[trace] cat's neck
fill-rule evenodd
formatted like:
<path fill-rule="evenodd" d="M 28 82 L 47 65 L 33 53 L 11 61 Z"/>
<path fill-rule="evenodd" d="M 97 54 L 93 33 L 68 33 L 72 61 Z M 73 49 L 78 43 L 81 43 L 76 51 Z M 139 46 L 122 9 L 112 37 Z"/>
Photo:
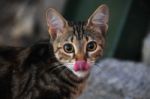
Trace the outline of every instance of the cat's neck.
<path fill-rule="evenodd" d="M 52 84 L 52 82 L 48 80 L 50 77 L 52 80 L 52 81 L 56 79 L 60 82 L 55 82 L 55 80 L 53 84 L 57 86 L 54 86 L 60 88 L 65 87 L 63 88 L 67 87 L 68 91 L 69 94 L 70 92 L 71 97 L 75 97 L 80 95 L 82 92 L 86 84 L 86 82 L 88 78 L 89 75 L 87 75 L 87 76 L 83 78 L 79 78 L 71 71 L 66 68 L 66 66 L 64 66 L 58 61 L 60 60 L 57 60 L 53 53 L 53 49 L 51 45 L 52 44 L 46 43 L 47 44 L 43 43 L 40 43 L 40 46 L 44 48 L 45 45 L 45 51 L 42 51 L 45 52 L 47 53 L 43 54 L 43 55 L 48 57 L 46 58 L 47 60 L 45 64 L 45 68 L 42 68 L 45 70 L 39 69 L 41 73 L 40 77 L 46 78 L 47 74 L 50 76 L 48 77 L 45 83 Z M 47 71 L 47 73 L 44 72 L 42 75 L 42 71 Z M 41 51 L 39 50 L 41 49 L 37 49 L 39 52 L 43 52 Z M 48 53 L 54 55 L 47 55 Z M 45 85 L 45 89 L 46 87 L 48 85 Z M 47 56 L 51 56 L 52 57 L 49 57 Z M 41 68 L 44 66 L 40 67 Z M 53 77 L 55 78 L 52 78 Z"/>
<path fill-rule="evenodd" d="M 64 66 L 63 68 L 57 68 L 57 70 L 55 71 L 53 71 L 53 73 L 50 71 L 49 72 L 53 74 L 57 76 L 60 81 L 63 85 L 60 86 L 64 86 L 64 88 L 67 86 L 69 90 L 69 92 L 71 96 L 71 97 L 75 97 L 70 99 L 76 99 L 76 97 L 77 97 L 82 93 L 86 86 L 87 81 L 89 76 L 89 74 L 85 77 L 84 78 L 80 78 L 76 76 L 73 72 L 69 70 Z M 61 64 L 58 60 L 54 62 L 53 65 L 57 65 L 55 66 L 53 67 L 55 67 L 58 65 L 62 65 Z"/>
<path fill-rule="evenodd" d="M 79 78 L 70 71 L 68 70 L 64 72 L 61 76 L 61 78 L 65 79 L 66 82 L 67 80 L 70 89 L 71 95 L 71 97 L 75 97 L 71 99 L 76 99 L 76 97 L 77 97 L 82 93 L 86 86 L 87 80 L 89 76 L 88 74 L 87 76 L 83 78 Z"/>

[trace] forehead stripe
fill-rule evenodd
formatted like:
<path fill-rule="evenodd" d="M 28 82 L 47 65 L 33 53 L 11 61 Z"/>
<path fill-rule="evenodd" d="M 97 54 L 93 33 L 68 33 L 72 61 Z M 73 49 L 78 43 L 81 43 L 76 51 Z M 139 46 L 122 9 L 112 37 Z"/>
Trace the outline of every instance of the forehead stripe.
<path fill-rule="evenodd" d="M 77 39 L 80 40 L 83 38 L 84 32 L 84 27 L 83 29 L 85 22 L 72 23 L 72 21 L 70 25 L 73 29 L 73 32 Z"/>

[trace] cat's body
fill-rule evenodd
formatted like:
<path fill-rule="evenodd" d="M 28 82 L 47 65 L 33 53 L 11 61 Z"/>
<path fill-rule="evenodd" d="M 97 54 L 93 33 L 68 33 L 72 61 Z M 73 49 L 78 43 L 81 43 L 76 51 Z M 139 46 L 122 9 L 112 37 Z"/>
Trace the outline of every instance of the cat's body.
<path fill-rule="evenodd" d="M 75 96 L 72 94 L 78 94 L 83 91 L 82 90 L 85 84 L 84 84 L 86 80 L 78 80 L 76 76 L 72 74 L 70 76 L 71 72 L 68 76 L 69 71 L 68 71 L 64 69 L 68 69 L 64 67 L 60 68 L 54 68 L 59 65 L 61 65 L 60 64 L 54 56 L 52 48 L 52 46 L 50 46 L 49 42 L 39 42 L 39 43 L 32 46 L 33 47 L 25 48 L 19 48 L 15 49 L 10 47 L 0 49 L 0 55 L 1 53 L 0 59 L 1 63 L 0 64 L 1 65 L 0 70 L 0 97 L 4 99 L 15 99 L 73 99 L 70 97 Z"/>
<path fill-rule="evenodd" d="M 94 12 L 87 22 L 78 22 L 76 23 L 72 22 L 68 22 L 58 13 L 53 9 L 49 9 L 46 14 L 48 29 L 50 37 L 50 40 L 37 43 L 31 46 L 26 48 L 4 47 L 0 47 L 0 98 L 5 99 L 74 99 L 81 94 L 83 90 L 86 85 L 86 81 L 90 73 L 90 69 L 97 59 L 102 56 L 103 52 L 104 45 L 105 39 L 105 32 L 107 31 L 108 13 L 108 9 L 106 5 L 102 5 Z"/>

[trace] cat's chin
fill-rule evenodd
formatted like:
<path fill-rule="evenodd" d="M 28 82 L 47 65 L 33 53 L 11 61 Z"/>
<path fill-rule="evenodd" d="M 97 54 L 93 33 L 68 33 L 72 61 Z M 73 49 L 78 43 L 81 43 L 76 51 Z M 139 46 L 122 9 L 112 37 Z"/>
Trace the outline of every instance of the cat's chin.
<path fill-rule="evenodd" d="M 73 65 L 74 67 L 74 63 L 67 63 L 65 64 L 68 69 L 72 71 L 73 74 L 79 78 L 84 78 L 88 76 L 90 72 L 90 68 L 86 70 L 77 70 L 79 71 L 74 70 L 74 69 Z"/>
<path fill-rule="evenodd" d="M 88 76 L 89 75 L 89 71 L 73 71 L 74 74 L 79 78 L 83 78 Z"/>

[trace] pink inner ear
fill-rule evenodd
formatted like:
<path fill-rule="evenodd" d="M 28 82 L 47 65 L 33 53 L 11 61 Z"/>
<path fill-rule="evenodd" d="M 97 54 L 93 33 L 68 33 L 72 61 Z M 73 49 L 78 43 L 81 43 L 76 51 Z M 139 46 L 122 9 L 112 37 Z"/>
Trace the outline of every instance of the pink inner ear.
<path fill-rule="evenodd" d="M 62 33 L 63 31 L 64 24 L 62 20 L 60 20 L 62 19 L 58 17 L 60 16 L 53 16 L 49 17 L 48 21 L 49 31 L 51 36 L 54 41 L 55 39 L 59 34 L 57 33 Z"/>
<path fill-rule="evenodd" d="M 92 24 L 99 24 L 97 25 L 104 24 L 105 24 L 105 15 L 102 13 L 97 13 L 93 18 L 92 22 L 94 23 Z"/>
<path fill-rule="evenodd" d="M 90 64 L 86 62 L 88 61 L 83 60 L 79 61 L 76 61 L 74 65 L 74 70 L 77 71 L 86 71 L 90 69 Z"/>
<path fill-rule="evenodd" d="M 53 40 L 55 39 L 57 35 L 56 30 L 55 28 L 51 28 L 50 30 L 51 36 Z"/>
<path fill-rule="evenodd" d="M 63 31 L 62 30 L 64 26 L 63 20 L 59 17 L 61 16 L 57 16 L 54 14 L 53 16 L 49 17 L 48 22 L 48 26 L 49 24 L 50 29 L 55 29 L 55 32 L 59 31 Z"/>

